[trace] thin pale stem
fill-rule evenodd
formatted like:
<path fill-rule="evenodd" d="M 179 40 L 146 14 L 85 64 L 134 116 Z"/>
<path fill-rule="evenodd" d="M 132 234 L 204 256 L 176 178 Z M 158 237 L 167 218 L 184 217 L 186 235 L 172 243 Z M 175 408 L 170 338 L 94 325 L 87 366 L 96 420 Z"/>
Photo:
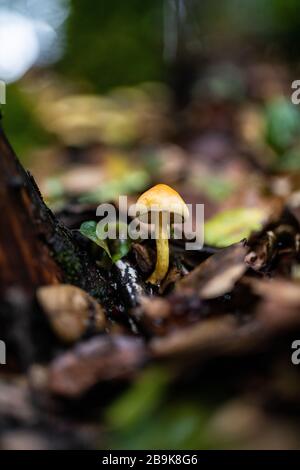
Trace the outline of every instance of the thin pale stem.
<path fill-rule="evenodd" d="M 148 282 L 158 285 L 165 277 L 168 271 L 169 265 L 169 242 L 168 237 L 167 226 L 163 223 L 162 218 L 162 214 L 159 214 L 158 226 L 156 230 L 156 240 L 157 256 L 155 270 L 148 279 Z"/>

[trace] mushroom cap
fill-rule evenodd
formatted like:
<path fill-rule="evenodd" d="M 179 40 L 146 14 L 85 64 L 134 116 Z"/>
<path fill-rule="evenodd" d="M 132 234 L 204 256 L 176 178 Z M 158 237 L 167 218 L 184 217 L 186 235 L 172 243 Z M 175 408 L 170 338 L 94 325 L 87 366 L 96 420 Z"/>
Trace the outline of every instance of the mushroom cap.
<path fill-rule="evenodd" d="M 148 215 L 152 212 L 165 212 L 174 216 L 180 216 L 182 220 L 186 220 L 189 216 L 189 211 L 187 206 L 181 196 L 173 189 L 169 186 L 164 184 L 158 184 L 148 190 L 140 196 L 136 204 L 136 211 L 140 213 L 139 218 L 143 219 L 146 214 Z"/>

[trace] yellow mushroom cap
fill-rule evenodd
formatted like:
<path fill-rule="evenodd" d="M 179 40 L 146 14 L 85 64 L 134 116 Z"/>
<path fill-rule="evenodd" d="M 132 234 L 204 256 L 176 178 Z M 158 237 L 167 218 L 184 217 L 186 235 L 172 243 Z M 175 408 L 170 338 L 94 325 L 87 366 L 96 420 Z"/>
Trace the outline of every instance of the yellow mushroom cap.
<path fill-rule="evenodd" d="M 142 216 L 150 213 L 154 211 L 157 212 L 166 212 L 173 215 L 180 216 L 185 221 L 189 216 L 189 211 L 187 206 L 181 196 L 173 189 L 167 185 L 163 184 L 158 184 L 148 190 L 140 196 L 136 204 L 136 211 L 140 213 L 139 217 L 143 218 Z"/>

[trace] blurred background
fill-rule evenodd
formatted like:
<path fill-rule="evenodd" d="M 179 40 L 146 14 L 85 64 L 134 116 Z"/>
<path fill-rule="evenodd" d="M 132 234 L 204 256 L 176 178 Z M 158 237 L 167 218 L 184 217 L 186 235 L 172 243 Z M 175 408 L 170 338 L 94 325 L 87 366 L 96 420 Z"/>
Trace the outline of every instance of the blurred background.
<path fill-rule="evenodd" d="M 224 211 L 239 209 L 261 208 L 260 219 L 275 201 L 283 199 L 293 205 L 299 202 L 300 140 L 300 109 L 291 103 L 292 81 L 300 78 L 300 5 L 298 0 L 145 0 L 113 0 L 109 2 L 92 0 L 0 0 L 0 79 L 7 83 L 6 104 L 1 107 L 4 127 L 11 143 L 22 162 L 34 175 L 48 204 L 58 213 L 75 202 L 84 210 L 93 213 L 98 202 L 116 200 L 119 194 L 135 196 L 157 182 L 169 183 L 182 194 L 187 202 L 205 202 L 206 219 L 211 220 Z M 106 408 L 102 416 L 105 424 L 100 447 L 119 448 L 141 448 L 290 447 L 299 446 L 294 426 L 265 414 L 259 406 L 261 396 L 255 398 L 255 378 L 251 381 L 253 395 L 239 394 L 241 388 L 230 374 L 230 363 L 221 373 L 215 364 L 221 383 L 206 370 L 206 384 L 194 370 L 189 378 L 176 385 L 176 396 L 167 391 L 173 372 L 157 367 L 147 369 L 132 386 L 112 402 L 105 398 Z M 242 239 L 248 213 L 235 212 L 234 238 L 229 228 L 227 244 Z M 218 246 L 220 233 L 224 245 L 224 224 L 228 224 L 226 217 L 206 235 L 206 243 Z M 269 382 L 271 391 L 286 384 L 285 377 L 282 383 Z M 72 225 L 69 212 L 64 221 Z"/>
<path fill-rule="evenodd" d="M 7 104 L 2 107 L 5 128 L 18 155 L 35 176 L 49 202 L 57 201 L 63 193 L 83 193 L 83 199 L 94 200 L 86 188 L 97 189 L 99 181 L 84 164 L 88 162 L 106 167 L 106 176 L 114 182 L 129 169 L 134 172 L 123 186 L 139 190 L 148 185 L 155 171 L 154 179 L 176 180 L 186 169 L 186 159 L 196 155 L 190 165 L 191 171 L 184 192 L 189 188 L 201 190 L 209 211 L 214 212 L 214 200 L 229 194 L 238 184 L 241 168 L 253 163 L 273 168 L 299 168 L 300 155 L 297 134 L 299 127 L 299 113 L 297 107 L 291 105 L 291 82 L 296 79 L 299 68 L 299 6 L 297 0 L 246 0 L 242 3 L 236 0 L 225 0 L 221 3 L 214 0 L 161 0 L 97 2 L 92 0 L 0 0 L 0 79 L 7 83 Z M 63 183 L 61 177 L 71 160 L 75 165 Z M 195 179 L 195 166 L 202 167 L 201 183 Z M 79 169 L 87 179 L 77 189 Z M 238 154 L 241 158 L 235 159 L 236 172 L 231 160 Z M 227 168 L 229 155 L 232 169 Z M 193 200 L 193 194 L 187 194 L 187 198 Z M 206 160 L 199 158 L 204 153 Z"/>

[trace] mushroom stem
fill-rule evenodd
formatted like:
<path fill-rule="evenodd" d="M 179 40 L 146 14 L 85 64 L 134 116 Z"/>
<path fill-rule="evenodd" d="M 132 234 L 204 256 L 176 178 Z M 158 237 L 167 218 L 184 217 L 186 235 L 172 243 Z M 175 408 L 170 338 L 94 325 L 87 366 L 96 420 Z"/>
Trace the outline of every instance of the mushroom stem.
<path fill-rule="evenodd" d="M 163 280 L 166 275 L 168 271 L 169 265 L 169 246 L 167 226 L 162 219 L 162 215 L 160 212 L 158 223 L 156 227 L 156 240 L 157 256 L 155 270 L 148 279 L 148 282 L 155 285 L 159 284 Z"/>

